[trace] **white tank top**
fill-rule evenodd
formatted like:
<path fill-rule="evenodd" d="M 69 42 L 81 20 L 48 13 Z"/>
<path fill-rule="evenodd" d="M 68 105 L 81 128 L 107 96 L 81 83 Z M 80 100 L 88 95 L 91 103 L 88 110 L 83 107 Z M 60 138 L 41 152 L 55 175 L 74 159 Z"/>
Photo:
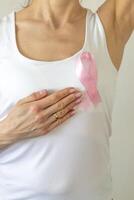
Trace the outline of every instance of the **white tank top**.
<path fill-rule="evenodd" d="M 98 80 L 97 85 L 102 101 L 95 107 L 91 109 L 83 110 L 78 109 L 76 114 L 65 122 L 50 132 L 46 135 L 35 138 L 22 140 L 5 149 L 0 151 L 0 196 L 1 200 L 87 200 L 112 200 L 112 190 L 111 167 L 110 159 L 109 140 L 111 133 L 111 120 L 116 81 L 117 79 L 117 72 L 109 56 L 107 47 L 105 34 L 103 26 L 97 13 L 88 10 L 86 18 L 86 22 L 85 39 L 83 47 L 73 55 L 65 59 L 53 61 L 42 61 L 34 60 L 22 55 L 17 47 L 15 31 L 15 11 L 0 19 L 0 119 L 3 120 L 8 114 L 11 108 L 15 105 L 17 101 L 29 95 L 33 92 L 44 89 L 53 90 L 58 90 L 71 86 L 84 90 L 84 86 L 80 82 L 75 73 L 76 61 L 82 52 L 87 51 L 91 52 L 94 56 L 97 64 Z"/>

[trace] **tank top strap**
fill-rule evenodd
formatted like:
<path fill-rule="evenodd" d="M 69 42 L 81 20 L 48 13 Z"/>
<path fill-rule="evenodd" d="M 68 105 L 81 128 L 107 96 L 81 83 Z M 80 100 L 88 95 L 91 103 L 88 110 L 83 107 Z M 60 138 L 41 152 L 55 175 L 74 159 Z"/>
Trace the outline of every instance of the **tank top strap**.
<path fill-rule="evenodd" d="M 84 50 L 89 52 L 92 53 L 95 59 L 96 63 L 97 71 L 97 75 L 98 79 L 97 84 L 100 94 L 102 98 L 104 107 L 109 124 L 111 124 L 111 119 L 113 108 L 114 100 L 116 89 L 117 75 L 117 71 L 111 60 L 107 45 L 105 30 L 102 22 L 97 12 L 92 12 L 91 10 L 91 14 L 88 20 L 87 29 L 87 35 L 86 44 Z"/>
<path fill-rule="evenodd" d="M 87 13 L 88 11 L 87 15 L 86 28 L 86 35 L 85 44 L 83 50 L 86 51 L 90 51 L 90 43 L 89 45 L 90 36 L 91 32 L 90 34 L 90 26 L 92 19 L 93 14 L 94 14 L 92 10 L 88 8 L 87 9 Z"/>
<path fill-rule="evenodd" d="M 10 13 L 9 14 L 5 16 L 0 18 L 0 52 L 1 52 L 0 56 L 1 58 L 5 51 L 7 52 L 5 53 L 9 52 L 7 50 L 10 50 L 10 46 L 11 34 L 11 26 L 12 12 Z"/>

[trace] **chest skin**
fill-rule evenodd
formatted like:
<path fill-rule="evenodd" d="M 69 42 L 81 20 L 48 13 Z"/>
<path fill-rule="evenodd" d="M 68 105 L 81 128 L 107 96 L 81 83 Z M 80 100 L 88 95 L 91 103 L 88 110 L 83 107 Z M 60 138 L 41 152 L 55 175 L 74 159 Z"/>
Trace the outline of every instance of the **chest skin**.
<path fill-rule="evenodd" d="M 83 18 L 82 16 L 81 19 L 73 23 L 68 23 L 62 27 L 58 28 L 54 27 L 52 27 L 48 24 L 43 22 L 38 22 L 34 20 L 24 19 L 23 18 L 23 14 L 21 17 L 21 11 L 19 14 L 19 11 L 16 15 L 16 39 L 19 50 L 24 56 L 37 60 L 52 61 L 64 59 L 71 56 L 77 52 L 83 47 L 85 38 L 85 29 L 86 27 L 85 18 L 86 12 Z"/>
<path fill-rule="evenodd" d="M 32 59 L 44 61 L 52 61 L 64 59 L 71 56 L 80 50 L 83 46 L 85 38 L 85 22 L 86 8 L 85 11 L 85 15 L 78 20 L 72 23 L 66 23 L 64 26 L 60 27 L 56 24 L 53 27 L 50 23 L 35 20 L 29 17 L 24 9 L 23 11 L 19 11 L 16 15 L 16 40 L 19 51 L 25 56 Z M 108 51 L 112 62 L 117 71 L 120 66 L 122 60 L 124 48 L 122 44 L 116 40 L 116 30 L 113 30 L 113 24 L 112 26 L 113 21 L 112 21 L 110 16 L 106 17 L 105 10 L 100 7 L 98 10 L 98 14 L 103 25 L 105 32 Z"/>

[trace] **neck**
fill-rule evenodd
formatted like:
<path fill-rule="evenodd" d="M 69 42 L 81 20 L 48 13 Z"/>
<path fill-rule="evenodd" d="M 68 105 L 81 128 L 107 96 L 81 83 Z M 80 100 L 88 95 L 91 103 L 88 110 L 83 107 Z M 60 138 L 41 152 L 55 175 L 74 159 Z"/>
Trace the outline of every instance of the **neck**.
<path fill-rule="evenodd" d="M 64 22 L 71 21 L 72 21 L 76 19 L 81 18 L 79 17 L 85 15 L 86 11 L 86 9 L 81 6 L 79 2 L 79 0 L 32 0 L 32 2 L 30 6 L 29 7 L 34 15 L 36 17 L 47 20 L 48 21 L 54 21 L 54 20 L 58 22 L 62 21 L 62 25 Z"/>

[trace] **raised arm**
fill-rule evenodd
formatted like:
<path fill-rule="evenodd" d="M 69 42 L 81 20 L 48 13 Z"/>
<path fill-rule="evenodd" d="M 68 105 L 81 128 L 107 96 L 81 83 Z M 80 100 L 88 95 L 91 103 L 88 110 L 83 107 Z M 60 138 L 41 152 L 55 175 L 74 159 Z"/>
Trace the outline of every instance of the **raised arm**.
<path fill-rule="evenodd" d="M 134 0 L 107 0 L 98 8 L 97 12 L 100 17 L 101 20 L 105 30 L 107 40 L 108 50 L 109 48 L 109 53 L 114 64 L 117 70 L 119 69 L 122 60 L 124 49 L 124 48 L 132 33 L 134 29 Z"/>
<path fill-rule="evenodd" d="M 134 0 L 113 0 L 115 7 L 115 24 L 117 28 L 118 31 L 119 29 L 119 35 L 122 39 L 125 44 L 128 40 L 134 29 Z"/>

